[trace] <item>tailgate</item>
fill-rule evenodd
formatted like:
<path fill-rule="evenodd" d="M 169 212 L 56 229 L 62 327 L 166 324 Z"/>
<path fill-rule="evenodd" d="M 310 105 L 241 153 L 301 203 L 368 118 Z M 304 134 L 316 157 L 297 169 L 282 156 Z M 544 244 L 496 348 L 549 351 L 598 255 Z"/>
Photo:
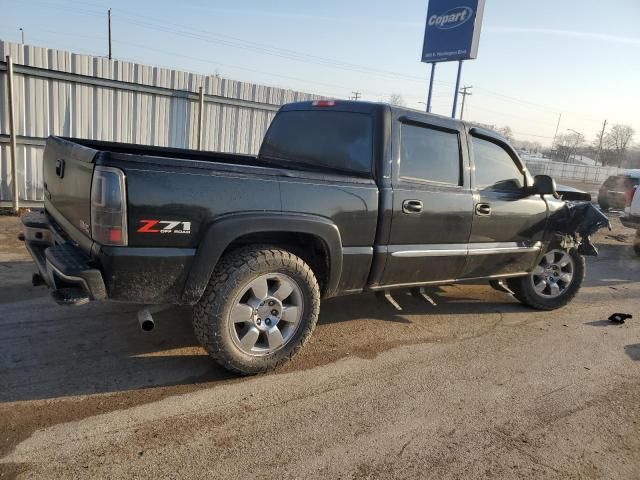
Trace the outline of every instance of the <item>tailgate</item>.
<path fill-rule="evenodd" d="M 69 235 L 80 243 L 86 243 L 77 238 L 79 234 L 90 239 L 90 199 L 92 178 L 95 158 L 98 151 L 59 137 L 49 137 L 46 143 L 43 160 L 45 208 L 59 224 L 63 226 Z"/>

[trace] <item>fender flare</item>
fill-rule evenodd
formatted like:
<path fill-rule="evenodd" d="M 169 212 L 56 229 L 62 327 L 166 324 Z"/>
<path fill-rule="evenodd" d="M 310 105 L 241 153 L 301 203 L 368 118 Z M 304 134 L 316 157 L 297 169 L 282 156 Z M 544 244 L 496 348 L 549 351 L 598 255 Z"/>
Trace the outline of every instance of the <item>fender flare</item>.
<path fill-rule="evenodd" d="M 208 226 L 201 240 L 186 280 L 183 295 L 184 302 L 190 304 L 196 303 L 202 295 L 220 258 L 225 250 L 232 242 L 241 237 L 249 234 L 282 232 L 287 233 L 301 233 L 310 234 L 317 237 L 324 242 L 329 254 L 329 265 L 330 269 L 324 294 L 325 298 L 331 296 L 336 292 L 342 269 L 343 258 L 341 237 L 337 226 L 328 219 L 314 215 L 302 214 L 285 214 L 273 212 L 251 212 L 227 215 L 217 219 Z"/>

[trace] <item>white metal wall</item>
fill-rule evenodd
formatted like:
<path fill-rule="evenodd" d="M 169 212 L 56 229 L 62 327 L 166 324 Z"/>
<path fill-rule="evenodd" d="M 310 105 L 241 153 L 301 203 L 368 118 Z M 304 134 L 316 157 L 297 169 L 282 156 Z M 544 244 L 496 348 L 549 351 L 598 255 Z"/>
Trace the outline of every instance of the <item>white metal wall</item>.
<path fill-rule="evenodd" d="M 19 194 L 21 200 L 42 201 L 42 139 L 51 135 L 184 148 L 197 148 L 198 101 L 194 96 L 202 85 L 205 96 L 203 132 L 203 149 L 239 153 L 256 153 L 277 106 L 290 102 L 322 98 L 316 95 L 209 76 L 56 50 L 0 41 L 0 61 L 11 55 L 14 65 L 14 110 L 18 138 L 17 153 Z M 4 69 L 0 74 L 0 200 L 11 200 L 11 179 L 8 137 L 7 75 Z M 131 83 L 141 87 L 137 90 L 124 83 L 109 82 L 108 86 L 95 85 L 82 79 L 55 78 L 57 71 Z M 18 71 L 21 65 L 46 69 L 35 74 Z M 154 92 L 152 87 L 145 91 L 145 86 L 172 89 L 163 93 Z"/>
<path fill-rule="evenodd" d="M 532 175 L 545 174 L 557 179 L 565 179 L 597 184 L 604 182 L 609 176 L 624 173 L 624 170 L 616 167 L 591 166 L 587 165 L 564 163 L 545 160 L 539 160 L 524 158 L 524 161 Z"/>

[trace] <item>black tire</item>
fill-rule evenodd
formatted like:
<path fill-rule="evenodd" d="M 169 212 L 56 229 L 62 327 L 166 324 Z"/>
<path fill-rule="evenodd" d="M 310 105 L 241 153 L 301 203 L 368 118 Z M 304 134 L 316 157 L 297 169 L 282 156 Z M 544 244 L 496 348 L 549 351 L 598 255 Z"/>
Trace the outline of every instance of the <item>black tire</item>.
<path fill-rule="evenodd" d="M 634 240 L 633 248 L 636 255 L 640 257 L 640 228 L 636 230 L 636 234 Z"/>
<path fill-rule="evenodd" d="M 606 198 L 598 197 L 598 203 L 602 211 L 606 211 L 609 210 L 610 206 L 610 205 L 607 199 Z"/>
<path fill-rule="evenodd" d="M 290 360 L 307 342 L 316 324 L 320 306 L 320 290 L 313 271 L 303 260 L 288 251 L 268 246 L 242 247 L 224 256 L 218 263 L 201 299 L 194 307 L 193 316 L 193 323 L 195 334 L 198 340 L 212 358 L 227 370 L 244 375 L 256 374 L 273 369 Z M 230 318 L 230 310 L 234 305 L 234 300 L 249 283 L 262 275 L 273 273 L 286 275 L 296 283 L 300 290 L 303 300 L 303 310 L 297 328 L 288 341 L 278 351 L 260 356 L 253 356 L 242 351 L 233 341 L 231 328 L 235 328 Z"/>
<path fill-rule="evenodd" d="M 534 288 L 531 279 L 531 274 L 524 277 L 513 278 L 507 281 L 508 286 L 514 293 L 515 298 L 524 304 L 532 308 L 542 310 L 552 310 L 560 308 L 568 304 L 575 296 L 578 292 L 584 280 L 586 269 L 586 265 L 584 257 L 578 253 L 576 249 L 572 249 L 569 253 L 574 263 L 574 269 L 572 281 L 563 293 L 556 297 L 551 298 L 547 298 L 537 293 Z"/>

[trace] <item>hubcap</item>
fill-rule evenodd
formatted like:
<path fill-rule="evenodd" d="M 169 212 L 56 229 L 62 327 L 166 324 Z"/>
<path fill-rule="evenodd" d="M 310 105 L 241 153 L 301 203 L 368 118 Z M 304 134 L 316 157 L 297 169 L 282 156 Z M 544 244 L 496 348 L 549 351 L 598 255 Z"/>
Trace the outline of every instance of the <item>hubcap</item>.
<path fill-rule="evenodd" d="M 229 314 L 229 324 L 234 344 L 244 353 L 254 356 L 262 356 L 270 354 L 282 348 L 291 340 L 298 328 L 303 312 L 303 298 L 301 289 L 293 279 L 286 275 L 278 273 L 263 274 L 246 284 L 235 297 L 232 308 Z"/>
<path fill-rule="evenodd" d="M 573 279 L 574 269 L 574 262 L 569 253 L 561 250 L 552 250 L 545 254 L 538 266 L 535 267 L 530 277 L 535 292 L 542 297 L 551 298 L 557 297 L 563 294 L 570 285 Z"/>

